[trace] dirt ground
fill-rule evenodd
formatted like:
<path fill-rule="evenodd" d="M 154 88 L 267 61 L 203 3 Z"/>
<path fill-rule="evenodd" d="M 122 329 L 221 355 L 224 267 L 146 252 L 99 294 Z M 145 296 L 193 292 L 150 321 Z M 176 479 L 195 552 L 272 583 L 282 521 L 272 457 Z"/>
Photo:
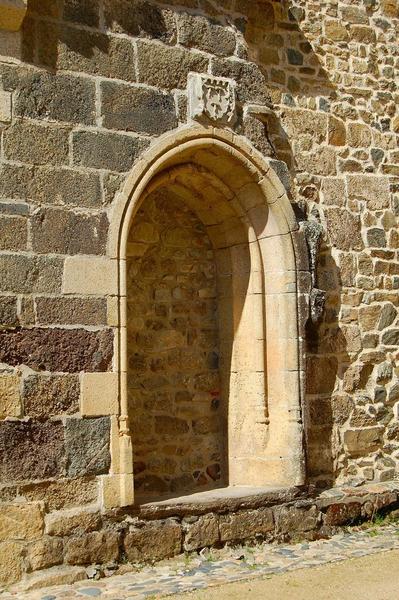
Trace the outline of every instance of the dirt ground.
<path fill-rule="evenodd" d="M 396 550 L 341 562 L 308 569 L 304 569 L 280 575 L 274 575 L 269 578 L 256 580 L 249 582 L 234 583 L 186 594 L 173 595 L 168 597 L 181 600 L 399 600 L 399 551 Z"/>

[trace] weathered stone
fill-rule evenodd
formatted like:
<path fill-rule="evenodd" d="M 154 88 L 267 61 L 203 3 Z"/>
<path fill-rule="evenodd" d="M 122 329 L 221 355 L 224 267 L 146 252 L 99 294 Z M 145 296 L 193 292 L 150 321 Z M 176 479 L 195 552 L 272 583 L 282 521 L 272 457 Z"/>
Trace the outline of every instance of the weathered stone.
<path fill-rule="evenodd" d="M 343 394 L 341 395 L 333 395 L 331 399 L 331 406 L 332 418 L 335 423 L 342 425 L 348 420 L 354 407 L 354 402 L 352 398 L 348 395 Z"/>
<path fill-rule="evenodd" d="M 377 228 L 372 228 L 367 231 L 367 242 L 369 246 L 374 247 L 381 248 L 385 248 L 387 244 L 385 232 L 383 229 Z"/>
<path fill-rule="evenodd" d="M 4 150 L 6 158 L 38 165 L 44 164 L 57 165 L 66 164 L 68 159 L 69 145 L 68 138 L 69 134 L 69 130 L 63 127 L 47 126 L 41 125 L 25 120 L 17 120 L 4 132 Z"/>
<path fill-rule="evenodd" d="M 2 164 L 0 167 L 0 193 L 1 197 L 9 199 L 26 199 L 30 198 L 34 169 L 30 166 L 24 166 L 9 164 Z M 14 202 L 14 208 L 16 206 Z"/>
<path fill-rule="evenodd" d="M 65 561 L 71 565 L 81 565 L 98 563 L 102 564 L 116 561 L 119 556 L 119 533 L 110 530 L 108 531 L 105 530 L 100 532 L 94 532 L 72 537 L 66 542 L 65 549 Z"/>
<path fill-rule="evenodd" d="M 243 540 L 258 537 L 262 537 L 267 536 L 270 532 L 274 531 L 274 521 L 272 509 L 265 508 L 252 511 L 238 511 L 240 512 L 220 516 L 219 521 L 220 538 L 222 542 Z"/>
<path fill-rule="evenodd" d="M 348 126 L 348 144 L 353 147 L 363 147 L 368 148 L 372 143 L 372 137 L 370 128 L 363 124 L 357 123 L 350 123 Z"/>
<path fill-rule="evenodd" d="M 222 76 L 234 79 L 237 83 L 237 100 L 244 102 L 250 102 L 262 104 L 270 104 L 270 95 L 265 77 L 257 65 L 241 61 L 237 61 L 224 59 L 214 60 L 213 67 L 213 74 L 217 76 Z"/>
<path fill-rule="evenodd" d="M 155 429 L 157 434 L 172 436 L 189 432 L 189 427 L 186 421 L 173 417 L 168 416 L 157 416 L 155 423 Z"/>
<path fill-rule="evenodd" d="M 392 329 L 384 332 L 382 336 L 382 340 L 381 340 L 383 345 L 392 346 L 398 346 L 399 344 L 399 329 Z"/>
<path fill-rule="evenodd" d="M 366 385 L 369 378 L 373 370 L 372 365 L 368 364 L 361 364 L 357 365 L 351 365 L 345 373 L 343 383 L 343 387 L 345 391 L 352 392 L 358 389 L 363 389 Z"/>
<path fill-rule="evenodd" d="M 208 72 L 208 58 L 200 54 L 195 54 L 181 48 L 171 48 L 144 42 L 138 42 L 138 81 L 163 89 L 168 90 L 178 88 L 182 89 L 186 87 L 188 74 L 190 72 Z"/>
<path fill-rule="evenodd" d="M 316 113 L 315 111 L 303 110 L 294 110 L 286 109 L 282 117 L 283 123 L 289 137 L 293 137 L 301 135 L 311 135 L 316 142 L 321 142 L 327 138 L 327 129 L 328 117 L 324 114 Z"/>
<path fill-rule="evenodd" d="M 382 308 L 380 305 L 371 305 L 369 306 L 361 307 L 359 311 L 359 322 L 363 330 L 370 331 L 376 329 L 381 316 Z"/>
<path fill-rule="evenodd" d="M 74 76 L 55 74 L 47 72 L 36 72 L 28 74 L 21 79 L 17 100 L 15 104 L 15 115 L 33 119 L 41 119 L 79 123 L 90 125 L 95 124 L 95 83 L 89 80 Z"/>
<path fill-rule="evenodd" d="M 288 534 L 292 535 L 301 532 L 311 531 L 317 528 L 320 521 L 320 514 L 318 509 L 315 505 L 308 508 L 301 508 L 293 506 L 291 507 L 283 507 L 273 510 L 276 523 L 276 529 L 277 533 Z"/>
<path fill-rule="evenodd" d="M 331 40 L 340 42 L 341 41 L 348 41 L 349 37 L 348 33 L 345 27 L 340 21 L 336 20 L 326 20 L 324 25 L 325 33 L 326 37 Z"/>
<path fill-rule="evenodd" d="M 61 479 L 54 481 L 43 482 L 38 484 L 28 484 L 20 487 L 20 495 L 30 501 L 43 501 L 47 507 L 49 511 L 58 510 L 89 504 L 96 503 L 98 499 L 98 482 L 94 477 L 89 478 Z"/>
<path fill-rule="evenodd" d="M 17 300 L 15 297 L 5 296 L 0 296 L 0 328 L 10 328 L 18 326 L 19 322 L 17 312 Z"/>
<path fill-rule="evenodd" d="M 177 126 L 177 120 L 174 99 L 171 95 L 143 88 L 104 82 L 101 87 L 102 93 L 102 103 L 103 125 L 111 129 L 118 129 L 153 135 L 159 135 Z"/>
<path fill-rule="evenodd" d="M 393 306 L 394 305 L 390 303 L 383 306 L 378 324 L 378 330 L 381 331 L 390 326 L 394 322 L 396 318 L 398 313 L 397 309 Z"/>
<path fill-rule="evenodd" d="M 361 225 L 360 218 L 346 210 L 332 208 L 326 210 L 327 224 L 327 230 L 331 240 L 331 243 L 337 248 L 344 251 L 353 250 L 359 250 L 363 248 L 363 242 L 361 236 Z"/>
<path fill-rule="evenodd" d="M 69 511 L 60 513 L 54 513 L 47 516 L 46 521 L 46 531 L 49 535 L 62 537 L 65 536 L 87 533 L 101 529 L 102 520 L 99 512 L 91 512 L 87 511 L 75 510 L 73 512 Z"/>
<path fill-rule="evenodd" d="M 356 6 L 342 6 L 340 9 L 341 15 L 343 20 L 350 23 L 361 24 L 368 24 L 368 16 L 364 9 Z"/>
<path fill-rule="evenodd" d="M 0 256 L 0 278 L 2 287 L 2 291 L 20 293 L 55 293 L 60 292 L 61 288 L 62 269 L 63 261 L 55 258 L 18 255 L 13 255 L 9 254 Z"/>
<path fill-rule="evenodd" d="M 79 380 L 76 375 L 56 375 L 52 376 L 44 375 L 30 375 L 23 381 L 23 390 L 24 412 L 25 416 L 41 418 L 47 418 L 53 416 L 65 414 L 73 414 L 79 411 L 79 399 L 80 389 Z"/>
<path fill-rule="evenodd" d="M 24 552 L 24 545 L 16 542 L 7 541 L 0 544 L 0 583 L 4 585 L 15 583 L 21 579 L 23 570 L 22 563 Z"/>
<path fill-rule="evenodd" d="M 21 409 L 20 388 L 20 377 L 16 375 L 6 374 L 0 374 L 0 419 L 4 419 L 7 417 L 17 417 L 21 416 L 22 407 Z"/>
<path fill-rule="evenodd" d="M 53 539 L 45 537 L 29 546 L 27 557 L 31 571 L 33 571 L 50 567 L 61 564 L 63 561 L 63 541 L 59 539 Z"/>
<path fill-rule="evenodd" d="M 182 532 L 181 525 L 171 518 L 164 521 L 155 521 L 146 523 L 141 526 L 131 527 L 124 540 L 124 547 L 127 557 L 130 562 L 142 562 L 160 560 L 177 555 L 181 552 L 182 544 Z"/>
<path fill-rule="evenodd" d="M 102 198 L 100 180 L 98 174 L 89 172 L 83 173 L 76 170 L 68 169 L 57 169 L 45 167 L 40 167 L 35 170 L 35 176 L 32 182 L 29 194 L 33 202 L 41 204 L 60 204 L 68 206 L 75 206 L 91 208 L 100 208 L 102 204 Z"/>
<path fill-rule="evenodd" d="M 146 0 L 105 0 L 104 9 L 105 25 L 112 31 L 118 33 L 122 33 L 136 37 L 141 37 L 153 39 L 157 39 L 165 43 L 173 43 L 176 38 L 176 32 L 175 15 L 171 10 L 159 7 Z"/>
<path fill-rule="evenodd" d="M 100 169 L 108 169 L 114 171 L 121 172 L 128 171 L 131 167 L 133 163 L 145 149 L 148 145 L 148 141 L 133 137 L 111 133 L 102 133 L 87 131 L 74 132 L 73 139 L 73 149 L 74 163 L 78 165 Z"/>
<path fill-rule="evenodd" d="M 345 183 L 344 179 L 328 177 L 323 179 L 321 190 L 323 197 L 325 205 L 342 206 L 345 204 Z"/>
<path fill-rule="evenodd" d="M 22 217 L 12 216 L 0 216 L 0 228 L 1 232 L 0 241 L 0 250 L 15 251 L 23 251 L 27 249 L 27 219 Z"/>
<path fill-rule="evenodd" d="M 33 250 L 39 253 L 56 253 L 72 255 L 77 254 L 105 254 L 106 241 L 108 228 L 108 220 L 105 213 L 101 213 L 97 216 L 87 216 L 63 210 L 48 208 L 43 208 L 34 214 L 31 220 L 32 244 Z"/>
<path fill-rule="evenodd" d="M 99 23 L 99 0 L 87 0 L 83 3 L 78 0 L 64 0 L 63 9 L 63 17 L 65 21 L 71 21 L 94 27 L 97 27 Z"/>
<path fill-rule="evenodd" d="M 305 153 L 299 154 L 297 158 L 298 168 L 301 170 L 306 171 L 314 175 L 327 176 L 336 175 L 337 171 L 336 162 L 336 153 L 334 148 L 329 147 L 321 147 L 317 152 Z"/>
<path fill-rule="evenodd" d="M 35 421 L 1 421 L 0 426 L 0 452 L 2 459 L 0 466 L 0 479 L 3 483 L 44 479 L 52 477 L 62 476 L 65 466 L 65 456 L 63 426 L 61 422 L 49 421 L 42 423 Z"/>
<path fill-rule="evenodd" d="M 344 442 L 346 450 L 349 454 L 351 456 L 355 457 L 364 455 L 377 450 L 381 447 L 382 441 L 382 436 L 384 431 L 383 427 L 377 426 L 379 427 L 374 427 L 353 429 L 349 429 L 343 433 Z"/>
<path fill-rule="evenodd" d="M 67 419 L 65 427 L 65 444 L 68 476 L 73 477 L 95 474 L 108 473 L 110 465 L 110 419 L 106 417 L 91 419 Z"/>
<path fill-rule="evenodd" d="M 192 522 L 190 519 L 183 521 L 184 542 L 183 547 L 185 551 L 192 551 L 216 544 L 219 540 L 219 524 L 217 516 L 213 514 L 209 514 L 202 516 L 200 516 Z"/>
<path fill-rule="evenodd" d="M 187 13 L 181 13 L 178 17 L 178 35 L 180 44 L 189 48 L 195 48 L 219 56 L 227 57 L 233 55 L 236 47 L 236 39 L 234 33 L 230 30 L 222 26 L 213 23 L 205 17 L 190 15 Z"/>
<path fill-rule="evenodd" d="M 107 322 L 107 305 L 105 299 L 97 298 L 67 298 L 37 297 L 35 300 L 37 319 L 37 323 L 43 325 L 53 324 L 90 325 L 105 325 Z"/>
<path fill-rule="evenodd" d="M 318 357 L 314 356 L 308 358 L 307 364 L 306 379 L 307 383 L 306 385 L 308 393 L 313 394 L 328 393 L 333 391 L 335 384 L 335 379 L 337 374 L 338 364 L 336 357 Z"/>
<path fill-rule="evenodd" d="M 83 370 L 92 371 L 101 371 L 108 369 L 111 365 L 113 349 L 113 336 L 111 331 L 90 332 L 80 329 L 74 330 L 52 329 L 29 329 L 16 331 L 0 331 L 0 360 L 12 366 L 25 364 L 35 369 L 42 369 L 51 371 L 76 372 Z"/>
<path fill-rule="evenodd" d="M 348 194 L 350 198 L 356 198 L 363 199 L 366 201 L 368 210 L 379 210 L 389 206 L 390 197 L 389 180 L 387 177 L 382 177 L 363 175 L 357 175 L 355 176 L 348 176 Z"/>
<path fill-rule="evenodd" d="M 44 529 L 44 522 L 42 506 L 38 503 L 20 504 L 15 503 L 11 504 L 2 504 L 0 508 L 0 541 L 33 540 L 37 539 L 41 537 Z"/>
<path fill-rule="evenodd" d="M 325 525 L 330 526 L 335 526 L 348 525 L 352 524 L 361 517 L 361 504 L 358 502 L 349 502 L 347 503 L 343 503 L 331 504 L 327 509 L 324 521 Z"/>

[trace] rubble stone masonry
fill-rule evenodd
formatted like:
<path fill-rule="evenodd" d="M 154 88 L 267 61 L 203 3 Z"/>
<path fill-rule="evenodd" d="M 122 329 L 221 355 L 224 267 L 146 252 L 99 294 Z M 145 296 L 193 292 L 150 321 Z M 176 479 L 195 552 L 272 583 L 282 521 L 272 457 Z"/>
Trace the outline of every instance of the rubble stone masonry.
<path fill-rule="evenodd" d="M 237 119 L 229 128 L 267 158 L 284 186 L 299 223 L 315 222 L 324 229 L 312 285 L 325 293 L 325 310 L 318 322 L 310 320 L 307 294 L 298 299 L 301 359 L 306 365 L 306 391 L 302 399 L 307 483 L 322 488 L 353 483 L 380 484 L 396 478 L 399 466 L 399 45 L 399 8 L 397 0 L 145 0 L 31 0 L 20 32 L 0 30 L 0 582 L 10 584 L 43 569 L 115 561 L 152 559 L 235 539 L 271 531 L 289 532 L 289 508 L 271 509 L 264 502 L 258 516 L 246 511 L 251 527 L 235 523 L 234 510 L 201 518 L 196 541 L 195 520 L 178 522 L 171 516 L 134 515 L 154 522 L 142 531 L 139 520 L 121 539 L 118 516 L 104 514 L 115 490 L 109 483 L 121 477 L 114 448 L 118 410 L 118 320 L 115 261 L 106 258 L 115 200 L 133 166 L 163 134 L 187 126 L 187 79 L 190 72 L 207 73 L 236 81 Z M 229 481 L 224 465 L 226 407 L 219 395 L 219 354 L 217 283 L 212 245 L 200 220 L 174 197 L 163 198 L 153 194 L 133 218 L 128 244 L 128 383 L 136 488 L 155 492 L 197 490 Z M 294 513 L 306 512 L 311 521 L 308 530 L 341 523 L 339 515 L 311 502 Z M 312 275 L 307 267 L 300 272 L 299 287 L 310 289 Z M 357 499 L 354 517 L 371 516 Z M 145 245 L 145 255 L 135 255 L 135 242 Z M 397 494 L 393 493 L 382 505 L 396 504 Z"/>

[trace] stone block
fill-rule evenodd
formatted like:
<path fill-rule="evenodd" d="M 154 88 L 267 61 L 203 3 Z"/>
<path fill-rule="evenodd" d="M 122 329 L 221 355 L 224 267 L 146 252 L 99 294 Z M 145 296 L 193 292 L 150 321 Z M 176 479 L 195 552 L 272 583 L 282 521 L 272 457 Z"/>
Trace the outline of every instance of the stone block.
<path fill-rule="evenodd" d="M 246 102 L 258 104 L 270 104 L 270 97 L 268 87 L 265 77 L 259 67 L 255 64 L 242 61 L 238 61 L 225 59 L 215 59 L 213 63 L 213 75 L 217 76 L 221 76 L 233 79 L 237 82 L 237 99 L 241 102 Z M 202 72 L 206 72 L 205 68 Z"/>
<path fill-rule="evenodd" d="M 387 244 L 386 235 L 384 230 L 380 228 L 372 228 L 367 230 L 367 243 L 369 247 L 385 248 Z"/>
<path fill-rule="evenodd" d="M 22 217 L 12 216 L 0 216 L 0 229 L 1 233 L 0 240 L 0 250 L 12 251 L 27 250 L 27 219 Z"/>
<path fill-rule="evenodd" d="M 372 138 L 371 131 L 369 127 L 361 123 L 348 123 L 348 133 L 347 140 L 348 144 L 352 147 L 356 147 L 367 148 L 372 145 Z"/>
<path fill-rule="evenodd" d="M 219 540 L 219 524 L 218 517 L 214 514 L 206 514 L 206 515 L 193 518 L 188 518 L 183 521 L 184 542 L 183 547 L 185 551 L 192 551 L 216 544 Z"/>
<path fill-rule="evenodd" d="M 324 24 L 325 35 L 329 40 L 337 42 L 348 41 L 349 37 L 348 31 L 344 25 L 338 20 L 326 20 Z"/>
<path fill-rule="evenodd" d="M 63 9 L 63 19 L 66 21 L 74 22 L 93 27 L 98 27 L 99 21 L 100 4 L 99 0 L 87 0 L 83 3 L 79 0 L 64 0 Z"/>
<path fill-rule="evenodd" d="M 325 211 L 327 222 L 327 230 L 332 244 L 337 248 L 344 251 L 353 250 L 361 250 L 363 247 L 363 243 L 361 235 L 361 224 L 359 216 L 353 214 L 346 210 L 335 208 L 330 208 Z"/>
<path fill-rule="evenodd" d="M 65 262 L 63 282 L 63 294 L 76 294 L 102 296 L 105 295 L 117 295 L 118 291 L 118 264 L 116 260 L 111 260 L 103 258 L 72 257 L 68 257 Z"/>
<path fill-rule="evenodd" d="M 0 328 L 10 328 L 18 326 L 19 322 L 17 312 L 17 298 L 8 296 L 0 296 Z"/>
<path fill-rule="evenodd" d="M 285 506 L 274 509 L 274 515 L 276 523 L 276 529 L 277 533 L 293 535 L 317 529 L 321 519 L 319 509 L 315 506 L 308 507 L 310 508 L 290 506 L 284 507 Z"/>
<path fill-rule="evenodd" d="M 173 48 L 139 41 L 137 46 L 138 54 L 138 81 L 156 87 L 167 90 L 178 88 L 182 89 L 186 87 L 189 72 L 208 72 L 208 58 L 200 54 L 195 54 L 181 48 Z"/>
<path fill-rule="evenodd" d="M 0 541 L 25 541 L 36 540 L 42 536 L 44 528 L 43 506 L 39 503 L 14 503 L 10 504 L 1 504 L 0 511 Z"/>
<path fill-rule="evenodd" d="M 366 455 L 377 450 L 381 447 L 384 428 L 379 426 L 375 427 L 363 428 L 355 428 L 346 430 L 343 436 L 345 449 L 350 456 L 354 457 Z"/>
<path fill-rule="evenodd" d="M 143 88 L 117 84 L 110 82 L 103 82 L 101 87 L 103 124 L 106 128 L 123 130 L 152 135 L 159 135 L 178 126 L 174 98 L 169 94 L 164 94 L 160 92 Z"/>
<path fill-rule="evenodd" d="M 236 38 L 232 30 L 215 23 L 205 17 L 192 15 L 185 13 L 180 13 L 177 20 L 179 43 L 183 46 L 190 48 L 196 48 L 203 51 L 217 56 L 226 57 L 233 55 L 236 47 Z"/>
<path fill-rule="evenodd" d="M 307 361 L 306 378 L 306 389 L 309 394 L 317 394 L 330 393 L 334 390 L 336 377 L 338 370 L 338 362 L 336 357 L 309 356 Z"/>
<path fill-rule="evenodd" d="M 91 208 L 101 208 L 102 204 L 102 195 L 100 179 L 98 173 L 88 172 L 83 173 L 76 170 L 44 167 L 38 167 L 35 171 L 35 175 L 30 185 L 29 195 L 33 202 L 41 204 L 49 204 L 84 207 Z"/>
<path fill-rule="evenodd" d="M 20 487 L 20 495 L 30 501 L 43 501 L 49 511 L 64 509 L 95 503 L 97 502 L 99 493 L 97 480 L 93 477 L 85 477 L 87 478 L 63 479 L 59 479 L 55 481 L 49 481 L 36 484 L 28 484 Z"/>
<path fill-rule="evenodd" d="M 170 416 L 166 415 L 158 415 L 155 421 L 155 430 L 156 434 L 164 435 L 169 436 L 175 436 L 181 434 L 187 433 L 189 430 L 189 425 L 185 420 Z"/>
<path fill-rule="evenodd" d="M 369 20 L 368 16 L 366 12 L 363 7 L 359 7 L 354 5 L 352 6 L 342 6 L 340 9 L 341 15 L 343 20 L 349 23 L 354 24 L 368 24 Z"/>
<path fill-rule="evenodd" d="M 46 72 L 30 72 L 21 77 L 18 89 L 18 94 L 15 104 L 15 115 L 26 118 L 33 119 L 49 120 L 90 125 L 95 125 L 95 84 L 87 78 Z"/>
<path fill-rule="evenodd" d="M 327 129 L 328 119 L 327 115 L 313 111 L 300 109 L 286 109 L 282 118 L 283 124 L 288 136 L 294 138 L 301 135 L 311 135 L 316 142 L 321 142 L 326 140 L 327 136 Z"/>
<path fill-rule="evenodd" d="M 307 171 L 313 175 L 328 176 L 336 175 L 337 171 L 336 164 L 336 153 L 334 148 L 325 146 L 314 152 L 298 154 L 297 159 L 297 165 L 299 170 Z"/>
<path fill-rule="evenodd" d="M 75 477 L 95 474 L 108 473 L 111 464 L 110 449 L 110 421 L 109 416 L 95 419 L 67 419 L 65 427 L 65 446 L 67 461 L 67 471 L 69 477 Z"/>
<path fill-rule="evenodd" d="M 156 39 L 168 44 L 176 42 L 176 31 L 175 16 L 172 10 L 157 6 L 146 0 L 105 0 L 104 9 L 105 26 L 113 32 L 125 34 L 136 37 Z"/>
<path fill-rule="evenodd" d="M 57 512 L 46 516 L 46 533 L 52 536 L 57 536 L 61 537 L 92 532 L 100 529 L 102 524 L 101 516 L 99 512 L 89 511 L 83 511 L 79 508 L 68 511 Z"/>
<path fill-rule="evenodd" d="M 42 208 L 35 213 L 31 220 L 32 247 L 36 253 L 49 253 L 74 255 L 75 254 L 104 254 L 105 250 L 109 223 L 105 213 L 89 216 L 64 210 L 48 208 Z"/>
<path fill-rule="evenodd" d="M 32 571 L 43 569 L 58 565 L 63 562 L 63 541 L 59 539 L 54 539 L 45 537 L 29 546 L 27 554 L 27 558 L 31 572 Z"/>
<path fill-rule="evenodd" d="M 21 25 L 26 13 L 27 9 L 27 0 L 1 0 L 0 5 L 0 29 L 11 31 L 17 31 L 20 29 Z"/>
<path fill-rule="evenodd" d="M 359 174 L 348 176 L 348 192 L 349 198 L 360 199 L 365 199 L 368 210 L 380 210 L 389 206 L 390 199 L 389 178 L 371 175 L 364 175 Z"/>
<path fill-rule="evenodd" d="M 117 415 L 119 411 L 119 377 L 118 373 L 85 373 L 82 377 L 81 402 L 81 414 L 84 416 L 94 416 Z"/>
<path fill-rule="evenodd" d="M 61 287 L 61 279 L 63 260 L 56 258 L 16 255 L 0 255 L 0 276 L 2 291 L 6 292 L 25 293 L 29 294 L 34 293 L 56 293 L 60 291 Z"/>
<path fill-rule="evenodd" d="M 84 131 L 78 131 L 73 134 L 73 150 L 74 164 L 99 169 L 107 169 L 112 171 L 123 172 L 129 171 L 135 161 L 147 147 L 149 143 L 148 140 L 112 133 L 103 133 Z"/>
<path fill-rule="evenodd" d="M 43 375 L 31 375 L 24 379 L 23 384 L 23 394 L 24 412 L 25 416 L 41 418 L 48 418 L 52 416 L 67 414 L 73 414 L 79 412 L 79 400 L 80 388 L 78 376 L 74 375 Z"/>
<path fill-rule="evenodd" d="M 163 521 L 154 521 L 145 523 L 141 523 L 137 526 L 131 527 L 124 540 L 124 547 L 127 558 L 131 562 L 143 562 L 160 560 L 175 556 L 181 552 L 182 544 L 182 532 L 181 525 L 171 518 Z"/>
<path fill-rule="evenodd" d="M 71 565 L 77 565 L 102 564 L 117 561 L 119 556 L 119 533 L 110 530 L 108 531 L 94 532 L 72 537 L 65 543 L 65 561 Z"/>
<path fill-rule="evenodd" d="M 390 326 L 395 320 L 398 314 L 397 309 L 393 306 L 394 305 L 390 303 L 383 306 L 378 324 L 378 330 L 381 331 Z"/>
<path fill-rule="evenodd" d="M 219 521 L 220 538 L 222 542 L 244 540 L 260 536 L 266 536 L 274 530 L 274 521 L 272 509 L 266 508 L 256 510 L 242 511 L 220 516 Z"/>
<path fill-rule="evenodd" d="M 0 330 L 0 361 L 13 366 L 24 364 L 36 370 L 45 370 L 55 372 L 63 372 L 76 373 L 82 371 L 101 372 L 110 368 L 113 354 L 113 332 L 109 330 L 95 331 L 89 331 L 82 329 L 22 329 L 18 331 L 10 331 Z"/>
<path fill-rule="evenodd" d="M 0 123 L 7 123 L 11 122 L 12 116 L 12 96 L 10 92 L 6 91 L 0 91 Z"/>
<path fill-rule="evenodd" d="M 334 146 L 342 146 L 346 144 L 346 128 L 345 124 L 342 120 L 335 117 L 331 116 L 328 121 L 328 143 Z"/>
<path fill-rule="evenodd" d="M 0 195 L 2 198 L 13 199 L 21 199 L 25 200 L 30 198 L 34 171 L 32 167 L 7 164 L 2 164 L 0 167 Z"/>
<path fill-rule="evenodd" d="M 57 324 L 80 325 L 103 325 L 107 324 L 107 304 L 104 298 L 83 298 L 61 297 L 56 298 L 52 297 L 36 297 L 35 302 L 37 319 L 37 323 L 42 325 Z"/>
<path fill-rule="evenodd" d="M 24 554 L 24 547 L 22 543 L 8 541 L 0 544 L 0 584 L 5 585 L 15 583 L 21 579 L 23 570 L 22 562 Z"/>
<path fill-rule="evenodd" d="M 2 459 L 0 466 L 0 480 L 5 483 L 43 479 L 62 476 L 64 472 L 65 462 L 64 436 L 62 423 L 53 421 L 41 422 L 33 421 L 0 421 L 0 452 Z"/>
<path fill-rule="evenodd" d="M 20 377 L 16 375 L 6 374 L 0 374 L 0 419 L 4 419 L 7 417 L 19 417 L 22 411 L 20 395 Z"/>
<path fill-rule="evenodd" d="M 4 133 L 4 152 L 7 159 L 39 165 L 45 164 L 56 165 L 66 164 L 68 160 L 69 146 L 69 130 L 64 127 L 46 126 L 25 120 L 16 120 Z"/>
<path fill-rule="evenodd" d="M 353 524 L 356 520 L 360 518 L 361 514 L 361 504 L 358 502 L 349 502 L 347 503 L 342 503 L 332 504 L 327 508 L 324 520 L 324 524 L 328 526 L 337 526 L 348 525 Z"/>
<path fill-rule="evenodd" d="M 382 340 L 381 341 L 383 345 L 390 346 L 398 346 L 399 344 L 399 329 L 392 329 L 384 332 L 382 336 Z"/>

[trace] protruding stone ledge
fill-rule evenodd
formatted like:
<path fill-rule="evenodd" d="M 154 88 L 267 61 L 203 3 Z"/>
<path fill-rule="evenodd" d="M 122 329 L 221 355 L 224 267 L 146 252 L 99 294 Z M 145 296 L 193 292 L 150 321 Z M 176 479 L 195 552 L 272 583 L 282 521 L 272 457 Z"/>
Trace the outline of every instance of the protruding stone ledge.
<path fill-rule="evenodd" d="M 21 26 L 27 10 L 27 0 L 0 0 L 0 29 L 11 31 L 18 31 Z"/>

